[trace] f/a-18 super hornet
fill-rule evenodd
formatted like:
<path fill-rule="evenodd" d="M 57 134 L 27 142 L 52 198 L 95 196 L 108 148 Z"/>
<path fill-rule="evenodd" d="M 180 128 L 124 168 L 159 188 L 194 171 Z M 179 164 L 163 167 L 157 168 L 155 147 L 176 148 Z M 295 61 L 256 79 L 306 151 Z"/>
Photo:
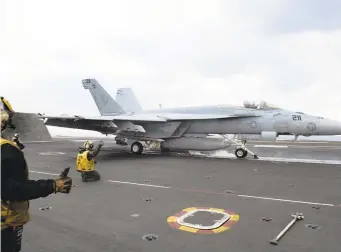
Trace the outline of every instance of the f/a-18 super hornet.
<path fill-rule="evenodd" d="M 279 135 L 294 135 L 296 139 L 300 135 L 306 136 L 317 135 L 341 135 L 341 123 L 321 117 L 285 110 L 263 102 L 259 104 L 244 102 L 244 107 L 227 105 L 174 108 L 163 108 L 155 110 L 143 111 L 138 103 L 125 110 L 113 99 L 95 79 L 82 79 L 83 88 L 89 90 L 96 104 L 101 116 L 39 116 L 45 120 L 45 125 L 96 131 L 106 135 L 111 134 L 116 135 L 117 144 L 131 144 L 131 153 L 142 154 L 144 147 L 143 143 L 159 142 L 161 151 L 182 151 L 186 150 L 203 151 L 210 151 L 228 148 L 233 144 L 237 145 L 235 152 L 236 157 L 245 158 L 249 153 L 255 158 L 259 158 L 244 146 L 248 140 L 275 141 Z M 219 139 L 206 137 L 211 134 L 219 134 L 225 138 Z M 121 97 L 122 107 L 126 107 L 131 103 Z M 236 137 L 232 138 L 226 136 L 232 134 Z"/>

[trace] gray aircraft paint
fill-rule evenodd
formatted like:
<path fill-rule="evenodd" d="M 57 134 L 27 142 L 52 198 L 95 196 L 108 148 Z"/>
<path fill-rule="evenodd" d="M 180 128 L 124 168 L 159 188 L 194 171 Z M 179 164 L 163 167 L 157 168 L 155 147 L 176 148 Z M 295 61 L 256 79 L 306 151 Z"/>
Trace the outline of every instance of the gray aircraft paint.
<path fill-rule="evenodd" d="M 222 134 L 234 134 L 237 132 L 241 134 L 258 134 L 262 131 L 274 131 L 284 133 L 294 132 L 299 135 L 337 135 L 333 133 L 341 134 L 340 129 L 341 126 L 339 122 L 334 121 L 317 116 L 308 115 L 301 112 L 297 112 L 280 109 L 256 110 L 233 105 L 207 105 L 205 106 L 195 106 L 172 108 L 163 108 L 143 111 L 144 113 L 157 114 L 169 113 L 198 114 L 211 114 L 254 113 L 261 116 L 260 118 L 243 118 L 220 120 L 218 125 L 215 121 L 195 122 L 187 129 L 186 133 L 199 133 Z M 124 104 L 131 103 L 141 108 L 139 102 L 131 89 L 125 87 L 124 95 L 117 95 Z M 300 120 L 293 120 L 295 119 L 302 119 Z"/>
<path fill-rule="evenodd" d="M 105 115 L 109 113 L 116 113 L 120 114 L 125 112 L 114 100 L 100 84 L 94 79 L 84 79 L 82 82 L 83 88 L 89 90 L 92 96 L 101 115 Z"/>
<path fill-rule="evenodd" d="M 138 101 L 135 95 L 132 90 L 133 89 L 127 88 L 119 88 L 117 91 L 115 101 L 121 106 L 124 111 L 129 113 L 130 112 L 140 113 L 143 111 L 141 106 Z"/>
<path fill-rule="evenodd" d="M 127 113 L 104 89 L 95 79 L 86 79 L 82 81 L 84 88 L 89 90 L 101 114 L 101 117 L 70 117 L 66 116 L 54 117 L 47 117 L 46 125 L 67 127 L 99 131 L 104 134 L 114 134 L 121 138 L 126 138 L 130 140 L 143 141 L 163 141 L 162 145 L 170 144 L 174 147 L 185 148 L 184 146 L 192 146 L 192 149 L 209 148 L 211 143 L 211 148 L 215 149 L 220 146 L 225 145 L 221 140 L 210 140 L 210 144 L 206 141 L 205 134 L 236 134 L 243 139 L 247 139 L 260 137 L 260 140 L 276 140 L 277 134 L 314 135 L 337 135 L 341 134 L 341 123 L 319 117 L 308 115 L 302 113 L 285 110 L 262 102 L 258 107 L 246 107 L 226 105 L 209 106 L 176 108 L 165 108 L 154 110 Z M 135 97 L 132 98 L 136 101 L 131 109 L 135 111 L 141 107 Z"/>

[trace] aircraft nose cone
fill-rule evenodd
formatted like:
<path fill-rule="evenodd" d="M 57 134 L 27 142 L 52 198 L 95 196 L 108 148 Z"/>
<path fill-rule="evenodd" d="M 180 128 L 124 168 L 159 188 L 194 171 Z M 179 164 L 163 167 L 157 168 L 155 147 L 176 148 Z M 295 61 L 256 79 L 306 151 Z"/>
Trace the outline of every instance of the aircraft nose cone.
<path fill-rule="evenodd" d="M 320 124 L 321 130 L 321 134 L 328 135 L 341 135 L 341 122 L 338 121 L 325 119 L 326 120 L 321 121 L 321 126 Z M 309 124 L 308 127 L 309 129 Z"/>

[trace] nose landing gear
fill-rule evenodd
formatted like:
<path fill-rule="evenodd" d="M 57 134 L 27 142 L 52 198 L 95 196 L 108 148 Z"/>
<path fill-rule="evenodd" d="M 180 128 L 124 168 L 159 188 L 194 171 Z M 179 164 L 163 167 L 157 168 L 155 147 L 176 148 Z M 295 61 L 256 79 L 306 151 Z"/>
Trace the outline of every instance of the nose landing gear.
<path fill-rule="evenodd" d="M 246 141 L 247 140 L 242 141 L 242 143 L 241 144 L 236 141 L 235 140 L 230 138 L 226 135 L 223 135 L 224 138 L 230 141 L 238 146 L 238 147 L 235 151 L 235 156 L 240 159 L 247 157 L 248 153 L 250 153 L 254 159 L 259 159 L 258 155 L 257 155 L 252 152 L 247 148 L 245 147 Z"/>

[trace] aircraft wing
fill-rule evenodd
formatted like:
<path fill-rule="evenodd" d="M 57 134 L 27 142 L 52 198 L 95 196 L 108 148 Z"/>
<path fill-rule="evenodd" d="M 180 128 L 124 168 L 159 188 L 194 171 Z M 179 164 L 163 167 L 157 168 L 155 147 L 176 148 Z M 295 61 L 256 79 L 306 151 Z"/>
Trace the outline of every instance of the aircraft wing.
<path fill-rule="evenodd" d="M 230 118 L 251 117 L 259 117 L 255 114 L 232 114 L 228 115 L 206 114 L 166 114 L 162 115 L 144 114 L 135 114 L 131 113 L 131 114 L 118 115 L 102 116 L 85 116 L 87 117 L 81 116 L 50 116 L 40 115 L 39 118 L 51 120 L 68 121 L 83 121 L 102 122 L 129 121 L 152 122 L 164 122 L 180 120 L 203 120 L 226 119 Z"/>
<path fill-rule="evenodd" d="M 205 120 L 224 119 L 234 118 L 245 117 L 253 117 L 258 115 L 250 114 L 243 114 L 245 115 L 239 114 L 228 114 L 224 115 L 214 114 L 172 114 L 174 113 L 170 114 L 158 115 L 158 118 L 162 118 L 166 120 L 167 121 L 177 121 L 179 120 L 184 121 L 201 120 Z"/>
<path fill-rule="evenodd" d="M 126 114 L 128 115 L 118 115 L 98 116 L 85 116 L 87 117 L 81 116 L 45 116 L 41 115 L 40 118 L 45 119 L 52 120 L 52 119 L 56 120 L 65 121 L 71 120 L 72 121 L 78 121 L 82 120 L 91 121 L 97 121 L 108 122 L 117 120 L 118 121 L 136 121 L 157 122 L 165 122 L 168 120 L 165 118 L 159 117 L 155 115 L 132 115 Z"/>
<path fill-rule="evenodd" d="M 110 118 L 96 117 L 92 117 L 70 116 L 47 116 L 39 115 L 38 118 L 45 120 L 44 124 L 48 126 L 64 127 L 67 128 L 87 130 L 91 130 L 100 132 L 104 134 L 112 134 L 116 132 L 118 128 L 113 122 Z"/>
<path fill-rule="evenodd" d="M 146 115 L 141 116 L 139 115 L 122 115 L 100 116 L 47 116 L 39 114 L 39 118 L 45 120 L 44 125 L 51 126 L 76 129 L 90 130 L 99 132 L 103 134 L 115 134 L 119 130 L 134 132 L 146 132 L 141 126 L 134 124 L 138 121 L 139 122 L 164 123 L 167 122 L 167 119 L 151 115 L 146 116 Z"/>
<path fill-rule="evenodd" d="M 69 128 L 96 131 L 106 134 L 114 134 L 118 131 L 122 131 L 147 133 L 145 128 L 139 124 L 147 123 L 155 126 L 155 130 L 162 128 L 164 123 L 172 122 L 177 123 L 186 122 L 191 123 L 191 121 L 202 120 L 207 120 L 224 119 L 246 117 L 257 117 L 257 115 L 251 114 L 216 115 L 204 114 L 166 114 L 162 115 L 144 114 L 124 114 L 105 116 L 51 116 L 39 115 L 39 118 L 45 119 L 45 125 Z"/>

